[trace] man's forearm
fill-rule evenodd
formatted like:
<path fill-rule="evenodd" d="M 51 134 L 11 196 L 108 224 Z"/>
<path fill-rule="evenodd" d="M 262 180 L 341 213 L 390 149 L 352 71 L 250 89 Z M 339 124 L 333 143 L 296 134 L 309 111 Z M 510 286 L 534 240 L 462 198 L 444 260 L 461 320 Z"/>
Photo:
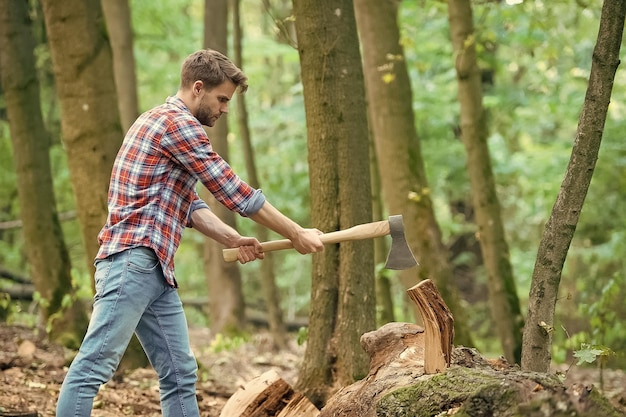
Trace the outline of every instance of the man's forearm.
<path fill-rule="evenodd" d="M 267 201 L 265 202 L 259 211 L 254 214 L 249 216 L 249 218 L 258 223 L 289 239 L 294 239 L 302 231 L 302 227 L 284 215 Z"/>
<path fill-rule="evenodd" d="M 323 250 L 324 246 L 320 238 L 321 231 L 317 229 L 305 229 L 284 215 L 278 210 L 272 206 L 269 202 L 265 201 L 261 209 L 253 215 L 248 216 L 254 221 L 265 226 L 291 240 L 295 249 L 302 254 L 318 252 Z"/>
<path fill-rule="evenodd" d="M 191 226 L 206 236 L 213 239 L 227 247 L 233 247 L 237 239 L 241 237 L 237 231 L 222 221 L 210 210 L 205 208 L 201 208 L 193 212 L 191 216 Z"/>

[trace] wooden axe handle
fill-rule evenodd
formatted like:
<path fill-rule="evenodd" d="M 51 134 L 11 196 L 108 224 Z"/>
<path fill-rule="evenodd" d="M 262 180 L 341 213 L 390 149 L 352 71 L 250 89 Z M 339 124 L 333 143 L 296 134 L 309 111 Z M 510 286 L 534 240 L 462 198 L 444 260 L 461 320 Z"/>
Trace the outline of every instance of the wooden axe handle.
<path fill-rule="evenodd" d="M 349 241 L 368 239 L 387 235 L 390 233 L 389 220 L 375 222 L 357 225 L 350 228 L 320 235 L 320 240 L 325 244 L 331 244 Z M 292 242 L 288 239 L 269 241 L 260 243 L 264 252 L 268 252 L 293 248 Z M 238 248 L 229 248 L 223 250 L 223 257 L 226 262 L 232 262 L 237 260 Z"/>

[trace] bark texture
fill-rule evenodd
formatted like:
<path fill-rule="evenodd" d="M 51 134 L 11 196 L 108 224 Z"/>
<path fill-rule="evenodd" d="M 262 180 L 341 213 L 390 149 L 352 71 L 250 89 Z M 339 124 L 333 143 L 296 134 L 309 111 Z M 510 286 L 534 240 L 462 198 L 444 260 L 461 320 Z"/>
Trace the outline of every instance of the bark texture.
<path fill-rule="evenodd" d="M 35 40 L 32 34 L 27 1 L 18 0 L 1 0 L 0 5 L 0 72 L 4 99 L 6 104 L 16 170 L 18 194 L 25 246 L 32 280 L 36 289 L 45 301 L 40 306 L 43 323 L 49 323 L 51 338 L 73 348 L 79 345 L 87 325 L 87 318 L 84 304 L 76 299 L 71 277 L 71 265 L 57 213 L 49 155 L 50 139 L 44 124 L 40 104 L 40 96 L 34 57 Z"/>
<path fill-rule="evenodd" d="M 283 314 L 280 304 L 280 292 L 275 280 L 274 267 L 274 255 L 269 251 L 260 265 L 261 277 L 261 285 L 266 307 L 269 330 L 272 336 L 273 347 L 278 350 L 287 346 L 287 336 L 283 318 Z M 255 188 L 261 188 L 255 160 L 255 155 L 248 123 L 248 114 L 244 95 L 240 95 L 237 99 L 237 122 L 239 134 L 243 146 L 246 170 L 248 175 L 248 183 Z M 237 66 L 243 68 L 242 50 L 243 36 L 240 19 L 240 0 L 230 0 L 233 17 L 233 39 L 234 61 Z M 259 241 L 267 241 L 269 237 L 268 229 L 260 225 L 256 225 L 256 235 Z"/>
<path fill-rule="evenodd" d="M 419 270 L 411 269 L 400 274 L 403 286 L 410 288 L 420 280 L 429 278 L 435 281 L 444 299 L 457 319 L 455 324 L 456 344 L 472 345 L 471 338 L 461 310 L 457 294 L 452 283 L 452 270 L 449 259 L 433 209 L 421 151 L 421 145 L 415 127 L 412 105 L 413 101 L 410 80 L 400 40 L 397 22 L 397 3 L 388 1 L 356 0 L 355 7 L 361 40 L 364 46 L 363 58 L 370 118 L 376 149 L 384 199 L 390 214 L 403 214 L 407 240 L 420 262 Z"/>
<path fill-rule="evenodd" d="M 529 306 L 523 335 L 522 368 L 526 370 L 545 372 L 549 369 L 551 357 L 550 353 L 556 301 L 563 267 L 577 224 L 596 164 L 616 71 L 620 62 L 619 56 L 626 14 L 626 0 L 606 0 L 603 5 L 598 36 L 592 58 L 592 64 L 588 86 L 569 163 L 559 192 L 542 236 L 533 273 L 529 297 Z"/>
<path fill-rule="evenodd" d="M 106 0 L 101 3 L 105 17 L 113 56 L 113 66 L 122 130 L 126 132 L 139 115 L 139 108 L 137 90 L 137 85 L 133 47 L 133 35 L 129 0 Z"/>
<path fill-rule="evenodd" d="M 295 0 L 294 10 L 307 122 L 309 174 L 311 193 L 311 219 L 314 226 L 326 232 L 348 228 L 357 224 L 371 222 L 371 195 L 364 86 L 360 54 L 352 1 L 344 0 Z M 297 387 L 317 405 L 323 403 L 334 386 L 346 385 L 367 374 L 367 358 L 359 347 L 359 336 L 375 327 L 375 307 L 373 246 L 371 240 L 327 245 L 325 252 L 313 256 L 309 336 Z"/>
<path fill-rule="evenodd" d="M 448 7 L 450 28 L 459 92 L 461 137 L 465 147 L 467 158 L 467 167 L 482 256 L 488 278 L 489 301 L 492 319 L 498 334 L 505 357 L 510 363 L 519 363 L 521 359 L 521 350 L 523 321 L 518 298 L 503 223 L 501 217 L 501 208 L 498 200 L 487 140 L 488 134 L 485 111 L 482 104 L 481 74 L 477 61 L 471 4 L 469 0 L 448 0 Z"/>
<path fill-rule="evenodd" d="M 99 0 L 42 0 L 47 31 L 58 95 L 61 106 L 63 143 L 66 149 L 71 180 L 76 199 L 78 219 L 80 223 L 88 268 L 93 272 L 93 261 L 98 250 L 97 235 L 106 221 L 108 188 L 112 166 L 123 137 L 117 105 L 117 98 L 112 67 L 112 56 Z"/>
<path fill-rule="evenodd" d="M 379 325 L 395 321 L 392 289 L 392 285 L 391 274 L 387 270 L 378 267 L 385 264 L 389 246 L 386 240 L 377 238 L 374 242 L 376 273 L 376 299 L 378 315 L 377 320 Z M 384 203 L 381 191 L 380 177 L 378 169 L 378 165 L 373 140 L 370 133 L 369 141 L 370 157 L 370 174 L 372 185 L 372 211 L 373 219 L 383 219 L 385 211 Z"/>
<path fill-rule="evenodd" d="M 204 248 L 205 270 L 209 292 L 209 312 L 212 328 L 216 333 L 223 332 L 229 334 L 237 334 L 245 323 L 245 303 L 242 288 L 241 274 L 238 263 L 227 263 L 223 261 L 222 254 L 223 247 L 217 242 L 206 238 Z M 227 34 L 228 0 L 205 0 L 205 23 L 204 46 L 226 54 L 228 49 Z M 206 128 L 214 150 L 227 161 L 229 156 L 227 137 L 228 133 L 228 122 L 225 114 L 217 122 L 215 126 Z M 220 219 L 231 226 L 236 228 L 236 215 L 217 202 L 213 196 L 202 186 L 201 195 Z"/>

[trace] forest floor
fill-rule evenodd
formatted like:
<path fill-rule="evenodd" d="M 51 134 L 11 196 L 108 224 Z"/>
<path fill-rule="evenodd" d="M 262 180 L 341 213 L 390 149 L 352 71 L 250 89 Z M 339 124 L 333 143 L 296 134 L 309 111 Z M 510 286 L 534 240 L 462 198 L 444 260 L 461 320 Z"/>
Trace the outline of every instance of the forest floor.
<path fill-rule="evenodd" d="M 59 346 L 47 343 L 36 336 L 31 329 L 0 324 L 0 415 L 54 416 L 55 402 L 66 370 L 66 360 L 72 353 Z M 204 328 L 190 328 L 192 346 L 201 367 L 197 393 L 202 417 L 217 417 L 229 397 L 241 386 L 255 377 L 269 370 L 275 370 L 289 384 L 295 386 L 299 364 L 305 349 L 294 342 L 286 349 L 279 352 L 271 352 L 268 335 L 259 333 L 246 343 L 220 351 L 214 347 L 210 349 L 211 331 Z M 138 369 L 118 380 L 111 381 L 102 387 L 94 403 L 93 417 L 145 416 L 159 417 L 160 411 L 157 377 L 153 369 Z M 626 373 L 620 370 L 603 370 L 604 394 L 626 413 Z M 576 383 L 599 386 L 599 371 L 595 369 L 585 369 L 574 366 L 567 371 L 566 386 Z"/>

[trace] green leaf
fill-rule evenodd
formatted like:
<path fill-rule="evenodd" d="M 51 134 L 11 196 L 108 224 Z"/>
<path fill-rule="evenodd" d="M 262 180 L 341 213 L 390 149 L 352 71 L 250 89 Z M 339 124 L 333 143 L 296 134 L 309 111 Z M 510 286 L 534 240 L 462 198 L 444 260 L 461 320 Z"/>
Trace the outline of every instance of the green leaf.
<path fill-rule="evenodd" d="M 607 348 L 602 346 L 595 346 L 582 343 L 580 350 L 574 351 L 573 355 L 578 359 L 577 365 L 580 365 L 584 363 L 592 363 L 596 361 L 598 356 L 607 356 L 611 350 Z"/>

